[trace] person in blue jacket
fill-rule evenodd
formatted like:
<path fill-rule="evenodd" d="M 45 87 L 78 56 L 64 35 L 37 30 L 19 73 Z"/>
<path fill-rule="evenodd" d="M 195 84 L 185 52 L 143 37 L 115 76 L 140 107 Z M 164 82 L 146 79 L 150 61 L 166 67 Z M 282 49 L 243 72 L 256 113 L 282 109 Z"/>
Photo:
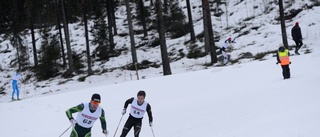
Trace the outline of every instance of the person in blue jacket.
<path fill-rule="evenodd" d="M 15 73 L 14 71 L 12 82 L 12 89 L 13 87 L 12 96 L 12 100 L 16 100 L 14 98 L 14 94 L 17 93 L 17 100 L 21 99 L 19 98 L 19 94 L 18 81 L 21 77 L 20 72 L 18 69 Z"/>

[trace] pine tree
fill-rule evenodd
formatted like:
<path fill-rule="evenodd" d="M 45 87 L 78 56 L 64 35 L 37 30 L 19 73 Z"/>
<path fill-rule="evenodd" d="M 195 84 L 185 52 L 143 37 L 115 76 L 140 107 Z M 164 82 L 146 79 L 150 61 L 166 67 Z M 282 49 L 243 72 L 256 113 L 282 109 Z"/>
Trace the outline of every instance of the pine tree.
<path fill-rule="evenodd" d="M 189 29 L 188 24 L 186 21 L 186 16 L 182 10 L 179 6 L 179 3 L 180 2 L 176 1 L 171 2 L 173 3 L 169 8 L 170 13 L 165 16 L 164 18 L 165 22 L 165 26 L 168 26 L 166 30 L 167 33 L 168 31 L 171 35 L 171 38 L 177 38 L 183 36 L 189 32 Z"/>
<path fill-rule="evenodd" d="M 108 40 L 108 30 L 107 25 L 105 21 L 106 15 L 104 11 L 103 13 L 102 6 L 98 4 L 100 3 L 96 3 L 92 4 L 95 6 L 93 21 L 94 24 L 92 28 L 91 27 L 91 31 L 93 38 L 91 43 L 94 45 L 97 45 L 97 47 L 95 50 L 96 53 L 99 58 L 99 60 L 107 60 L 109 59 L 109 55 L 110 47 Z"/>
<path fill-rule="evenodd" d="M 50 28 L 46 27 L 41 30 L 41 35 L 42 39 L 41 44 L 41 54 L 39 58 L 39 64 L 37 68 L 36 69 L 36 76 L 38 80 L 46 80 L 53 77 L 57 76 L 59 71 L 60 64 L 58 63 L 60 58 L 60 50 L 59 43 L 57 35 L 53 35 L 49 33 Z"/>

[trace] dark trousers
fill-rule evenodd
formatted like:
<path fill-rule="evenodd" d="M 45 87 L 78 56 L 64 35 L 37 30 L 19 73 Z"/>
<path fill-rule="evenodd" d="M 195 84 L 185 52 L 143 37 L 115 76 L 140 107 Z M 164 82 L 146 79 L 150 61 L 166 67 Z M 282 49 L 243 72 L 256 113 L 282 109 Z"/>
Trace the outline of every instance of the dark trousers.
<path fill-rule="evenodd" d="M 301 48 L 303 44 L 302 40 L 294 40 L 296 44 L 296 51 L 295 49 L 296 52 Z"/>
<path fill-rule="evenodd" d="M 281 65 L 282 69 L 282 72 L 284 79 L 290 78 L 290 70 L 289 65 Z"/>
<path fill-rule="evenodd" d="M 90 137 L 91 135 L 91 128 L 86 128 L 79 126 L 81 125 L 76 124 L 74 128 L 73 128 L 71 133 L 70 136 L 71 137 Z"/>
<path fill-rule="evenodd" d="M 142 120 L 143 119 L 135 118 L 130 115 L 128 119 L 125 124 L 121 134 L 120 137 L 126 137 L 126 136 L 131 129 L 133 126 L 134 128 L 134 137 L 139 137 L 139 134 L 141 130 Z"/>

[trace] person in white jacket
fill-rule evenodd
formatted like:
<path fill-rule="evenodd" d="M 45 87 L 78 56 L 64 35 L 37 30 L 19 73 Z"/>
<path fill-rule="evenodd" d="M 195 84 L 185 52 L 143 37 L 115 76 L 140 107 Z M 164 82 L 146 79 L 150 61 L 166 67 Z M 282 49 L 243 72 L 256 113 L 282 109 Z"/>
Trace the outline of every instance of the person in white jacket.
<path fill-rule="evenodd" d="M 223 64 L 226 64 L 228 61 L 228 56 L 226 52 L 227 49 L 230 48 L 230 44 L 233 42 L 231 38 L 230 37 L 222 43 L 220 49 L 220 51 L 223 57 L 224 57 Z"/>

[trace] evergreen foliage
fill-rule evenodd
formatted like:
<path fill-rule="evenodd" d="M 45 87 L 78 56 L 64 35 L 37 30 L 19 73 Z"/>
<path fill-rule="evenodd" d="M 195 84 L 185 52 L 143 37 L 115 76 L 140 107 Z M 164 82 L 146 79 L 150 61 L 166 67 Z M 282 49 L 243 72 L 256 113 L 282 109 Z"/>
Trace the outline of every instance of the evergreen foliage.
<path fill-rule="evenodd" d="M 168 32 L 171 36 L 171 38 L 177 38 L 182 36 L 188 33 L 189 31 L 188 23 L 186 21 L 186 16 L 180 7 L 178 2 L 173 2 L 172 6 L 168 8 L 170 8 L 170 12 L 169 14 L 164 16 L 165 26 L 168 26 L 166 32 Z"/>
<path fill-rule="evenodd" d="M 93 13 L 94 14 L 93 18 L 93 22 L 94 24 L 91 29 L 91 31 L 93 38 L 91 43 L 92 45 L 96 45 L 97 47 L 95 50 L 96 55 L 99 57 L 99 60 L 108 60 L 109 58 L 108 52 L 110 47 L 109 48 L 108 37 L 108 30 L 107 25 L 105 20 L 106 16 L 106 11 L 105 13 L 102 9 L 101 3 L 94 3 L 95 7 L 96 7 Z"/>
<path fill-rule="evenodd" d="M 53 77 L 57 76 L 59 71 L 60 63 L 59 65 L 60 53 L 61 53 L 60 50 L 59 43 L 57 35 L 55 35 L 49 34 L 48 30 L 50 30 L 47 28 L 42 30 L 42 40 L 41 45 L 42 43 L 41 49 L 42 53 L 39 60 L 39 65 L 35 70 L 37 79 L 40 80 L 46 80 Z"/>

